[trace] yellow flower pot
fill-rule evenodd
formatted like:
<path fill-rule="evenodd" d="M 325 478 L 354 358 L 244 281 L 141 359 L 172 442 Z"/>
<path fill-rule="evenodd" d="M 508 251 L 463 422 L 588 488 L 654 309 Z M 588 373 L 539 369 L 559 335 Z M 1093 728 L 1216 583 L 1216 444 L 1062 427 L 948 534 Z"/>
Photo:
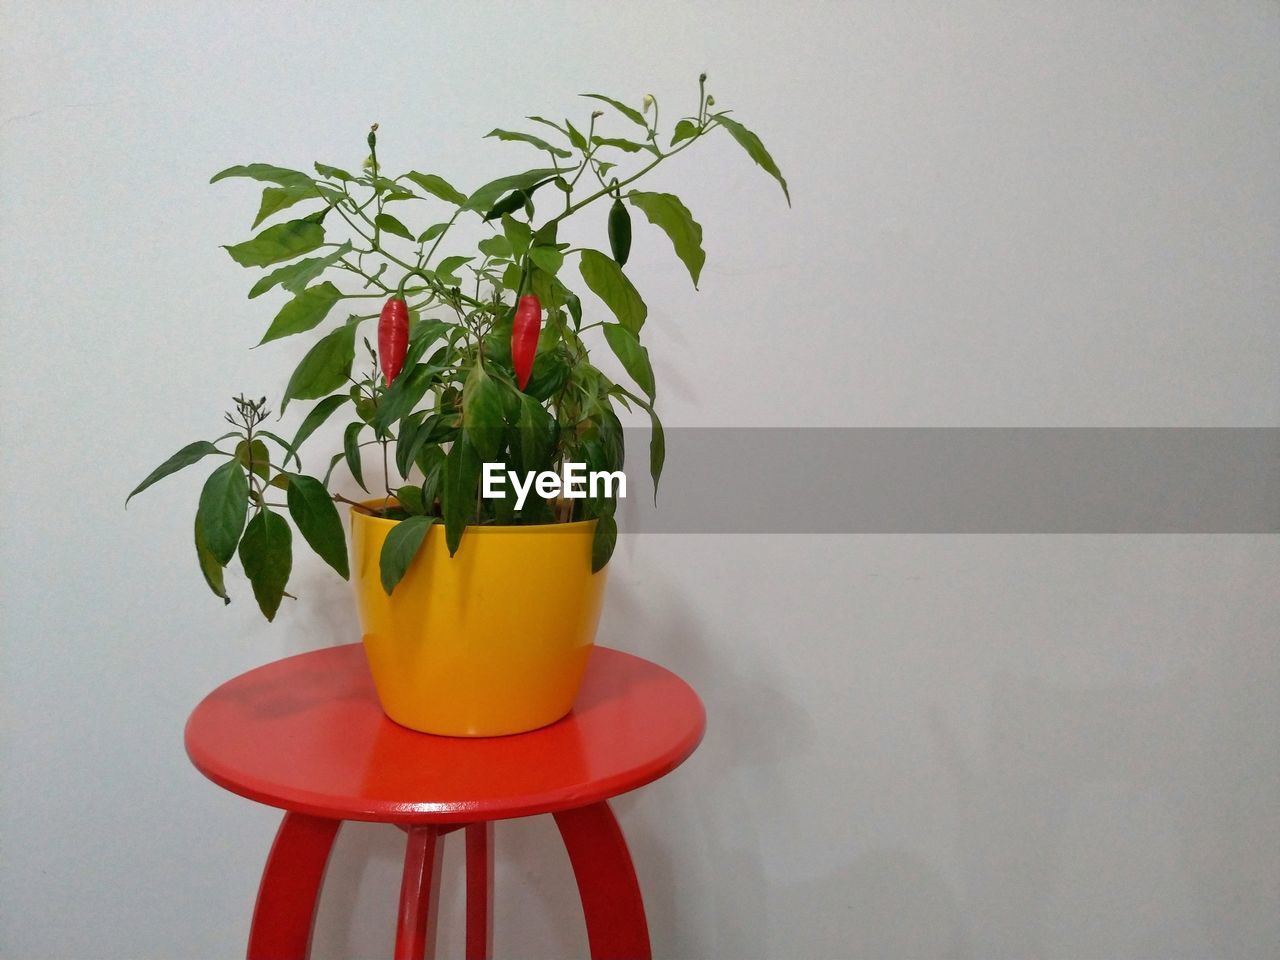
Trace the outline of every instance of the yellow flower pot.
<path fill-rule="evenodd" d="M 591 546 L 595 521 L 531 526 L 470 526 L 456 554 L 449 557 L 442 523 L 432 525 L 415 560 L 390 597 L 381 586 L 379 557 L 385 538 L 396 522 L 352 510 L 352 570 L 365 649 L 377 692 L 386 714 L 397 723 L 421 732 L 454 736 L 496 736 L 526 731 L 550 724 L 570 712 L 582 680 L 598 624 L 607 572 L 591 573 Z"/>

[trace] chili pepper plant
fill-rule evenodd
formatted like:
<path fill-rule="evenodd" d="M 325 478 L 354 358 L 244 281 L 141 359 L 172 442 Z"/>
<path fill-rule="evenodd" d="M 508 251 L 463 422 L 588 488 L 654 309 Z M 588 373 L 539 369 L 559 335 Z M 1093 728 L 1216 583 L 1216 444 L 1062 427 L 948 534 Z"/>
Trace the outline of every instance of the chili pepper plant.
<path fill-rule="evenodd" d="M 308 545 L 344 579 L 349 576 L 345 536 L 335 501 L 398 521 L 381 555 L 381 583 L 389 594 L 410 565 L 432 523 L 442 523 L 451 556 L 471 524 L 542 524 L 594 519 L 593 570 L 606 564 L 616 543 L 615 497 L 549 501 L 531 495 L 518 511 L 513 500 L 480 498 L 481 464 L 500 460 L 523 472 L 555 470 L 564 462 L 585 463 L 589 471 L 622 469 L 625 448 L 619 410 L 643 410 L 652 423 L 648 465 L 656 488 L 665 456 L 654 375 L 642 336 L 648 308 L 626 271 L 634 211 L 665 234 L 696 287 L 705 260 L 701 227 L 679 197 L 636 187 L 650 173 L 721 129 L 788 193 L 786 181 L 760 139 L 709 95 L 702 75 L 695 109 L 663 132 L 657 100 L 647 95 L 639 108 L 600 94 L 584 94 L 596 108 L 581 124 L 529 116 L 540 135 L 497 128 L 486 136 L 540 152 L 545 161 L 465 192 L 435 173 L 390 174 L 379 161 L 376 123 L 367 136 L 368 154 L 355 172 L 317 162 L 313 174 L 261 163 L 229 167 L 210 181 L 244 177 L 266 183 L 252 227 L 285 216 L 250 239 L 224 247 L 237 265 L 262 271 L 247 293 L 252 301 L 279 287 L 291 295 L 267 327 L 262 344 L 320 331 L 289 378 L 279 405 L 315 401 L 289 440 L 268 428 L 268 400 L 239 396 L 227 416 L 228 432 L 184 446 L 142 481 L 129 498 L 169 475 L 211 456 L 219 461 L 200 492 L 194 526 L 196 559 L 212 592 L 229 603 L 223 572 L 237 554 L 263 615 L 272 620 L 288 586 L 294 544 L 288 516 Z M 341 449 L 304 472 L 302 447 L 320 426 L 340 413 L 348 419 Z M 571 217 L 596 221 L 608 239 L 608 251 L 561 242 L 560 229 Z M 616 356 L 629 380 L 617 383 L 593 364 L 591 350 L 603 344 Z M 366 505 L 329 489 L 340 467 L 374 498 Z M 468 221 L 482 226 L 483 237 L 467 250 L 454 247 Z M 380 468 L 375 478 L 366 473 L 363 455 L 371 447 Z M 598 315 L 579 296 L 586 289 L 609 311 Z M 376 321 L 376 349 L 369 339 L 369 321 Z"/>

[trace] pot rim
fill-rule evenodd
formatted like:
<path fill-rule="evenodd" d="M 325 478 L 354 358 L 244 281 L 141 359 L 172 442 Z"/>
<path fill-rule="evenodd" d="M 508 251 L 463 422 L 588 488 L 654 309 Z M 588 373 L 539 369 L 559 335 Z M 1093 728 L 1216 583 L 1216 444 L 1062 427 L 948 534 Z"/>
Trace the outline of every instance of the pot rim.
<path fill-rule="evenodd" d="M 560 523 L 556 522 L 541 524 L 468 524 L 465 529 L 467 536 L 488 533 L 569 533 L 594 525 L 597 521 L 593 518 L 585 520 Z M 353 505 L 348 505 L 348 511 L 354 524 L 357 520 L 366 523 L 393 526 L 403 521 L 377 517 L 355 510 Z M 380 497 L 362 501 L 359 505 L 372 508 L 379 508 L 395 498 Z"/>

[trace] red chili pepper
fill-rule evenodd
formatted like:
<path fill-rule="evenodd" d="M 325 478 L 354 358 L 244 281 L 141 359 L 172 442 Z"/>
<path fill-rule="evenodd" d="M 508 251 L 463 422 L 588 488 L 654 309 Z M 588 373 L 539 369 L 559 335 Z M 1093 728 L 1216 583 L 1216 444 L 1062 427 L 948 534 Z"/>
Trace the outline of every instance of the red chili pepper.
<path fill-rule="evenodd" d="M 519 388 L 523 391 L 529 380 L 532 372 L 541 326 L 541 306 L 538 296 L 529 293 L 520 299 L 513 322 L 511 347 L 513 366 Z"/>
<path fill-rule="evenodd" d="M 381 313 L 378 328 L 378 360 L 386 382 L 389 387 L 401 371 L 408 346 L 408 309 L 405 301 L 397 296 L 386 301 Z"/>

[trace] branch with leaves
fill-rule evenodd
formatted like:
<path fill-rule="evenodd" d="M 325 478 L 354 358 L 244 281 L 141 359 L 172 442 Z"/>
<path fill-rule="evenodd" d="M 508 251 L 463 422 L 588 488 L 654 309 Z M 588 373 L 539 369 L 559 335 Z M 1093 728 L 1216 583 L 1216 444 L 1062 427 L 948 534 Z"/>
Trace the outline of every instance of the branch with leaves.
<path fill-rule="evenodd" d="M 494 129 L 488 137 L 533 148 L 546 156 L 546 165 L 499 177 L 466 194 L 438 175 L 414 170 L 389 178 L 378 160 L 376 123 L 367 136 L 368 153 L 358 173 L 316 162 L 315 174 L 259 163 L 229 167 L 211 179 L 247 178 L 265 183 L 253 228 L 303 204 L 314 208 L 225 248 L 236 264 L 265 270 L 248 291 L 251 300 L 279 287 L 290 296 L 266 328 L 261 344 L 324 329 L 292 372 L 280 403 L 315 401 L 290 441 L 263 429 L 267 402 L 236 398 L 231 433 L 178 450 L 129 495 L 209 456 L 225 457 L 201 491 L 195 523 L 196 556 L 212 592 L 228 601 L 223 571 L 237 553 L 263 614 L 272 620 L 285 593 L 292 565 L 292 536 L 286 513 L 308 544 L 344 578 L 348 576 L 345 537 L 334 501 L 399 521 L 382 556 L 382 584 L 393 591 L 433 523 L 442 523 L 451 555 L 470 525 L 596 521 L 592 568 L 607 564 L 617 537 L 614 496 L 554 503 L 532 496 L 517 510 L 513 500 L 480 497 L 481 464 L 502 460 L 520 472 L 556 471 L 565 462 L 585 463 L 589 471 L 617 471 L 624 465 L 624 443 L 619 411 L 640 408 L 652 423 L 649 466 L 656 490 L 666 454 L 654 374 L 642 336 L 649 308 L 625 271 L 633 209 L 665 234 L 696 288 L 705 259 L 701 226 L 677 195 L 635 189 L 637 182 L 717 129 L 725 130 L 790 198 L 786 180 L 758 137 L 716 104 L 700 76 L 697 109 L 660 134 L 659 104 L 647 95 L 639 109 L 601 94 L 585 94 L 630 126 L 624 137 L 599 133 L 607 112 L 596 108 L 582 126 L 529 116 L 546 134 Z M 409 339 L 402 370 L 387 384 L 362 325 L 378 316 L 378 301 L 402 296 L 409 311 Z M 530 378 L 522 390 L 514 377 L 511 342 L 515 304 L 531 293 L 546 311 Z M 341 409 L 351 417 L 322 478 L 302 472 L 300 447 Z M 609 253 L 558 241 L 562 222 L 601 209 L 611 242 Z M 591 348 L 603 344 L 616 356 L 631 385 L 617 384 L 591 362 Z M 363 505 L 328 490 L 340 464 L 372 499 Z M 470 250 L 450 249 L 460 223 L 475 219 L 489 230 Z M 365 477 L 363 453 L 371 445 L 381 454 L 382 472 L 376 496 Z M 583 288 L 602 301 L 610 316 L 584 321 Z M 570 280 L 566 266 L 576 259 L 577 277 Z M 348 316 L 331 324 L 342 304 Z"/>

